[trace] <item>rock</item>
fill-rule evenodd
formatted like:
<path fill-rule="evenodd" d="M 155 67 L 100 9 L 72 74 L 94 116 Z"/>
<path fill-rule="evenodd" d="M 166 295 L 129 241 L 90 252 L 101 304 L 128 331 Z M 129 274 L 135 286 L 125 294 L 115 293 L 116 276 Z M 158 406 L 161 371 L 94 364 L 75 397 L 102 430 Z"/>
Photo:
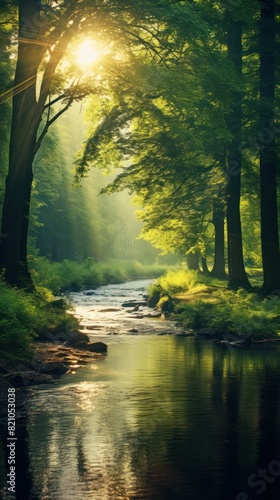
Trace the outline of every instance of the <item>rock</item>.
<path fill-rule="evenodd" d="M 47 361 L 42 365 L 41 366 L 39 370 L 40 373 L 57 375 L 61 375 L 67 372 L 68 371 L 68 367 L 64 364 L 61 362 Z"/>
<path fill-rule="evenodd" d="M 202 328 L 196 331 L 197 335 L 202 335 L 208 337 L 212 337 L 217 335 L 218 331 L 212 328 L 207 327 L 203 328 Z"/>
<path fill-rule="evenodd" d="M 4 374 L 9 372 L 8 366 L 6 362 L 2 361 L 0 363 L 0 374 Z"/>
<path fill-rule="evenodd" d="M 131 307 L 133 308 L 143 306 L 147 306 L 147 301 L 136 301 L 137 300 L 133 301 L 125 302 L 122 304 L 122 307 L 126 307 L 130 308 Z"/>
<path fill-rule="evenodd" d="M 85 329 L 89 331 L 95 330 L 99 330 L 103 328 L 101 325 L 85 325 Z"/>
<path fill-rule="evenodd" d="M 179 331 L 174 334 L 174 336 L 179 337 L 187 337 L 194 336 L 194 332 L 192 331 Z"/>
<path fill-rule="evenodd" d="M 69 336 L 66 332 L 60 331 L 62 332 L 48 332 L 39 336 L 41 341 L 45 341 L 53 343 L 58 342 L 63 342 L 68 341 L 69 337 Z"/>
<path fill-rule="evenodd" d="M 134 328 L 131 329 L 127 331 L 130 333 L 138 333 L 139 330 L 138 330 Z"/>
<path fill-rule="evenodd" d="M 96 294 L 96 293 L 92 291 L 85 292 L 85 295 L 88 296 L 92 296 Z"/>
<path fill-rule="evenodd" d="M 164 301 L 161 306 L 162 313 L 163 312 L 173 312 L 174 310 L 174 304 L 172 300 L 173 299 L 168 298 L 168 300 Z"/>
<path fill-rule="evenodd" d="M 154 312 L 144 313 L 144 317 L 147 318 L 157 318 L 162 316 L 162 312 L 160 311 L 156 311 Z"/>
<path fill-rule="evenodd" d="M 48 307 L 51 308 L 55 307 L 56 308 L 61 309 L 65 309 L 67 308 L 67 304 L 65 300 L 63 299 L 56 299 L 48 303 Z"/>
<path fill-rule="evenodd" d="M 22 387 L 26 386 L 39 384 L 48 383 L 53 381 L 53 377 L 51 375 L 39 373 L 34 371 L 28 371 L 24 372 L 16 372 L 8 375 L 7 378 L 8 382 L 9 382 L 15 387 Z"/>
<path fill-rule="evenodd" d="M 69 339 L 66 345 L 75 347 L 76 345 L 81 343 L 83 342 L 88 343 L 89 341 L 89 337 L 83 332 L 81 332 L 77 330 L 73 331 L 69 334 Z"/>
<path fill-rule="evenodd" d="M 104 308 L 97 311 L 101 313 L 110 312 L 118 312 L 122 309 L 118 308 L 110 307 L 112 308 Z"/>
<path fill-rule="evenodd" d="M 89 350 L 89 344 L 90 346 L 89 342 L 83 341 L 81 342 L 79 342 L 73 345 L 74 348 L 80 350 Z"/>
<path fill-rule="evenodd" d="M 93 342 L 88 344 L 88 347 L 91 352 L 107 352 L 107 345 L 105 343 L 101 342 Z"/>

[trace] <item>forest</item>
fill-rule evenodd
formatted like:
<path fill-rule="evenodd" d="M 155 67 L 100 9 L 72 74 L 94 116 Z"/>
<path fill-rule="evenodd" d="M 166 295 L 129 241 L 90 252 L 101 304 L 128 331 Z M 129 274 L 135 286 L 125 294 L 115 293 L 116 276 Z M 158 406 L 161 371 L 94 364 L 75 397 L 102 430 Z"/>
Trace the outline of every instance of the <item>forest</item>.
<path fill-rule="evenodd" d="M 56 293 L 129 277 L 113 267 L 121 268 L 138 261 L 132 275 L 150 272 L 160 275 L 161 271 L 140 269 L 141 265 L 157 263 L 185 265 L 210 279 L 222 280 L 223 286 L 231 290 L 243 289 L 263 295 L 279 295 L 280 283 L 279 238 L 279 160 L 279 51 L 279 13 L 274 1 L 143 1 L 136 5 L 131 2 L 59 2 L 1 1 L 1 58 L 1 102 L 0 194 L 2 214 L 0 256 L 2 275 L 2 293 L 32 301 L 47 295 L 46 288 Z M 105 260 L 108 265 L 101 278 L 97 276 Z"/>
<path fill-rule="evenodd" d="M 6 500 L 90 498 L 97 500 L 136 499 L 246 500 L 279 498 L 280 454 L 279 416 L 280 412 L 279 370 L 280 310 L 279 182 L 280 90 L 280 8 L 274 0 L 0 0 L 0 483 L 0 497 Z"/>

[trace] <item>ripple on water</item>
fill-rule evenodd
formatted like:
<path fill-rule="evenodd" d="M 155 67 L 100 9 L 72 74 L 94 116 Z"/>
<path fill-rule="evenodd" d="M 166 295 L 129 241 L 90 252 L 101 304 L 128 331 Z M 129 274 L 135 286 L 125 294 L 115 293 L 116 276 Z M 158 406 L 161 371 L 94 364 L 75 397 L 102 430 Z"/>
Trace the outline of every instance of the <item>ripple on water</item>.
<path fill-rule="evenodd" d="M 25 472 L 24 477 L 31 473 L 33 485 L 24 498 L 35 500 L 155 500 L 223 500 L 237 497 L 241 491 L 253 498 L 252 489 L 248 490 L 248 477 L 260 467 L 265 468 L 280 452 L 279 411 L 280 407 L 279 380 L 280 376 L 279 349 L 273 348 L 262 350 L 248 349 L 244 350 L 222 349 L 211 343 L 177 336 L 159 335 L 107 335 L 108 355 L 103 361 L 96 361 L 74 374 L 67 374 L 50 387 L 32 389 L 28 398 L 28 453 L 18 455 L 26 458 L 18 466 Z M 109 306 L 117 307 L 123 293 L 129 299 L 138 297 L 135 290 L 143 294 L 142 285 L 135 283 L 130 290 L 131 284 L 110 286 L 108 293 L 96 291 L 100 299 L 98 310 L 108 305 L 107 297 L 116 293 Z M 156 334 L 160 331 L 156 325 L 166 329 L 166 322 L 131 319 L 133 327 L 141 332 L 140 325 L 148 325 Z M 266 487 L 271 499 L 280 498 L 280 479 Z M 95 308 L 94 295 L 87 297 L 87 309 Z M 108 329 L 114 328 L 117 317 L 111 311 Z M 121 332 L 128 326 L 120 313 L 122 326 L 117 329 Z M 84 294 L 74 294 L 80 306 Z M 18 440 L 18 446 L 27 446 L 26 440 Z"/>

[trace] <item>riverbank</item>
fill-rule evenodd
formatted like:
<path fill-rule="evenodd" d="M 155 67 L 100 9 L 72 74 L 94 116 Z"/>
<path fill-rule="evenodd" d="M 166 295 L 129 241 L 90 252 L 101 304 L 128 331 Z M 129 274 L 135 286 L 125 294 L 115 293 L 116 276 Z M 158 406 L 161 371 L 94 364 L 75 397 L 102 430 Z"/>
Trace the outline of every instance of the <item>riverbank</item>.
<path fill-rule="evenodd" d="M 150 305 L 159 307 L 181 325 L 183 329 L 192 329 L 195 334 L 199 334 L 205 337 L 216 338 L 228 337 L 233 342 L 241 344 L 260 341 L 280 339 L 280 296 L 276 294 L 264 297 L 255 290 L 249 292 L 244 290 L 233 291 L 227 289 L 224 282 L 206 278 L 193 271 L 180 270 L 182 271 L 170 271 L 156 281 L 149 289 Z"/>
<path fill-rule="evenodd" d="M 65 261 L 61 262 L 51 262 L 41 257 L 32 257 L 30 265 L 33 280 L 36 287 L 36 293 L 26 293 L 22 290 L 7 285 L 4 281 L 0 279 L 0 360 L 8 362 L 11 366 L 29 359 L 32 355 L 32 345 L 34 339 L 51 340 L 52 334 L 63 337 L 65 332 L 78 328 L 78 321 L 67 311 L 72 307 L 67 298 L 70 292 L 88 289 L 94 290 L 98 287 L 112 283 L 122 283 L 131 279 L 139 279 L 148 276 L 152 278 L 159 276 L 166 270 L 166 266 L 150 265 L 144 265 L 137 262 L 127 261 L 112 261 L 95 263 L 93 259 L 89 258 L 82 262 Z M 63 294 L 64 299 L 57 300 L 54 296 Z"/>
<path fill-rule="evenodd" d="M 25 391 L 28 387 L 44 384 L 51 384 L 61 376 L 67 374 L 74 374 L 80 368 L 94 361 L 100 361 L 104 359 L 107 353 L 107 345 L 102 342 L 91 342 L 86 334 L 78 331 L 72 331 L 68 336 L 68 341 L 63 344 L 55 342 L 34 342 L 33 346 L 33 355 L 26 360 L 18 364 L 0 359 L 0 418 L 6 418 L 6 411 L 7 393 L 10 388 L 14 388 L 17 392 L 17 410 L 21 412 L 24 411 Z"/>
<path fill-rule="evenodd" d="M 96 262 L 92 258 L 88 258 L 80 262 L 65 260 L 61 262 L 52 262 L 43 257 L 33 257 L 30 261 L 30 265 L 32 277 L 35 284 L 39 289 L 45 288 L 51 291 L 54 295 L 87 289 L 91 289 L 110 284 L 116 284 L 131 280 L 147 278 L 157 278 L 164 274 L 170 266 L 157 264 L 144 264 L 137 261 L 130 261 L 112 260 Z"/>
<path fill-rule="evenodd" d="M 5 300 L 0 302 L 2 310 L 1 318 L 2 324 L 7 327 L 6 336 L 2 334 L 1 341 L 0 373 L 15 387 L 26 387 L 33 384 L 48 383 L 68 371 L 83 365 L 86 359 L 90 361 L 99 358 L 99 354 L 95 357 L 88 335 L 92 336 L 97 332 L 110 335 L 128 334 L 139 335 L 149 333 L 149 327 L 154 335 L 168 335 L 191 336 L 237 347 L 280 341 L 280 300 L 278 296 L 262 297 L 257 294 L 243 291 L 233 292 L 226 289 L 223 284 L 200 282 L 196 273 L 189 271 L 181 270 L 169 272 L 149 286 L 149 296 L 146 295 L 147 282 L 142 286 L 136 285 L 136 296 L 126 296 L 126 284 L 91 289 L 77 294 L 81 310 L 80 320 L 68 311 L 69 305 L 64 299 L 55 300 L 51 293 L 36 296 L 8 287 L 2 281 L 0 291 Z M 177 330 L 168 327 L 171 323 L 160 321 L 143 327 L 143 319 L 166 318 L 176 322 Z M 110 307 L 101 308 L 98 306 L 100 298 Z M 85 315 L 85 305 L 89 312 L 86 320 Z M 116 327 L 112 321 L 116 314 Z M 120 323 L 122 330 L 118 330 Z"/>

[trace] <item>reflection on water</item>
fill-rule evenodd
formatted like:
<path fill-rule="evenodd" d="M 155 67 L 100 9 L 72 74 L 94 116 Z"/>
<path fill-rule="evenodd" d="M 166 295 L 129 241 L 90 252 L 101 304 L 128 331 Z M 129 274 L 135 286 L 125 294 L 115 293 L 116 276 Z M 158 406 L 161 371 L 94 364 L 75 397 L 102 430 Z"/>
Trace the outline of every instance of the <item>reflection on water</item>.
<path fill-rule="evenodd" d="M 26 498 L 47 500 L 90 499 L 98 500 L 155 499 L 224 500 L 231 499 L 279 498 L 280 483 L 279 380 L 280 369 L 278 349 L 224 350 L 212 344 L 183 337 L 122 337 L 120 342 L 111 344 L 106 361 L 93 366 L 88 366 L 76 374 L 58 382 L 55 387 L 34 389 L 28 400 L 28 423 L 30 467 L 34 485 Z M 258 469 L 267 469 L 273 460 L 279 460 L 279 467 L 274 463 L 268 480 L 258 478 Z M 252 487 L 246 483 L 253 473 Z M 261 496 L 256 493 L 265 486 Z"/>
<path fill-rule="evenodd" d="M 105 340 L 109 345 L 107 358 L 87 366 L 74 374 L 67 374 L 52 386 L 32 388 L 27 399 L 27 418 L 18 424 L 17 459 L 17 500 L 157 500 L 247 500 L 264 499 L 275 500 L 280 498 L 279 362 L 280 349 L 276 347 L 229 349 L 204 341 L 175 336 L 146 335 L 153 332 L 161 334 L 167 325 L 153 320 L 132 320 L 121 308 L 121 301 L 131 298 L 131 287 L 135 298 L 141 298 L 143 283 L 104 287 L 91 296 L 74 295 L 78 311 L 83 314 L 87 327 L 96 326 L 91 335 L 107 335 Z M 3 437 L 0 452 L 0 497 L 6 500 L 8 495 L 1 487 L 5 483 L 6 443 Z M 102 311 L 103 304 L 120 308 L 107 314 Z M 139 335 L 127 335 L 136 322 Z M 114 330 L 124 334 L 119 336 L 111 335 Z M 176 332 L 176 326 L 171 325 L 167 327 Z"/>

